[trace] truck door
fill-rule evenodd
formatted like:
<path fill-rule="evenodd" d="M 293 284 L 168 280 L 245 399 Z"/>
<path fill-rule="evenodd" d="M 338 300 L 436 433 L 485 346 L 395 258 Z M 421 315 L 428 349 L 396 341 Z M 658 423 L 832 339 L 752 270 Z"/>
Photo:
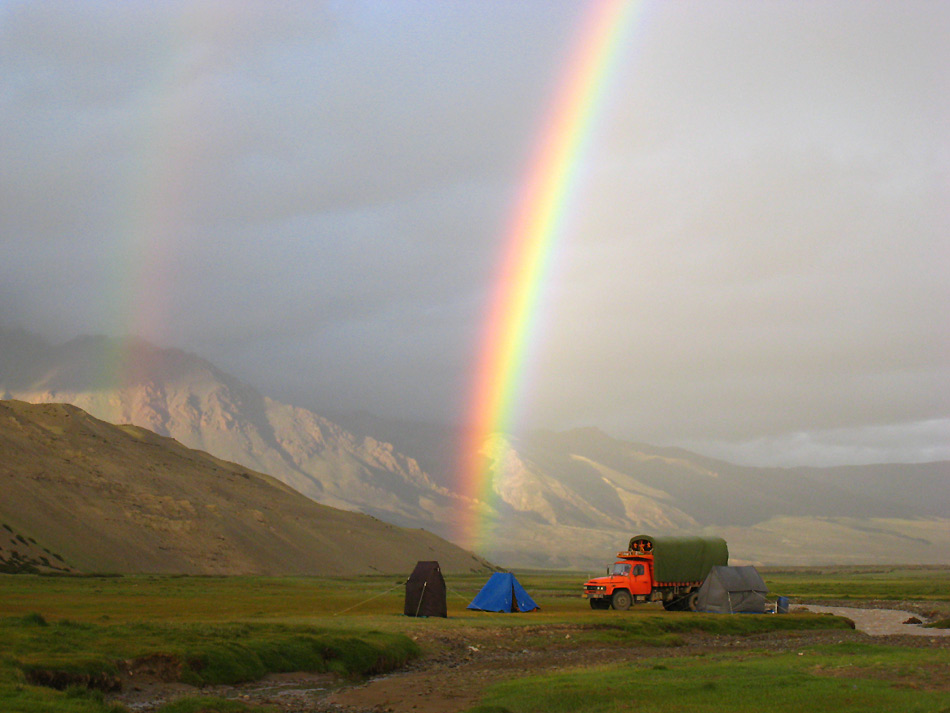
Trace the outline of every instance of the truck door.
<path fill-rule="evenodd" d="M 639 563 L 634 565 L 630 573 L 631 593 L 637 595 L 644 595 L 649 594 L 652 590 L 652 583 L 649 576 L 646 572 L 645 564 Z"/>

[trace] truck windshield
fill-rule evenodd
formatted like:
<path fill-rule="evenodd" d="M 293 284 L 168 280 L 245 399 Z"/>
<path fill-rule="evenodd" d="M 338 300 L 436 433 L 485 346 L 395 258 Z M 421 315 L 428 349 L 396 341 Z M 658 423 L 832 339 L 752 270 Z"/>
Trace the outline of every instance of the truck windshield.
<path fill-rule="evenodd" d="M 615 563 L 612 567 L 610 574 L 612 576 L 625 576 L 629 575 L 631 567 L 630 563 Z"/>

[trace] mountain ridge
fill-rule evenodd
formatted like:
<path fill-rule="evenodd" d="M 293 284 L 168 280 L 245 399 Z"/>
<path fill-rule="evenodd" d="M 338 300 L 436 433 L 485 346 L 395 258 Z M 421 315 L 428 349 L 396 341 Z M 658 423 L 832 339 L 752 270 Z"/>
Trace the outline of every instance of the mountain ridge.
<path fill-rule="evenodd" d="M 92 372 L 124 345 L 104 337 L 90 337 L 44 350 L 28 338 L 19 354 L 29 354 L 29 366 L 17 361 L 17 349 L 0 350 L 0 393 L 35 402 L 65 399 L 106 420 L 152 427 L 185 443 L 276 477 L 318 502 L 363 512 L 401 526 L 421 527 L 451 539 L 457 519 L 478 512 L 483 531 L 496 535 L 479 543 L 481 555 L 506 566 L 585 567 L 608 556 L 636 530 L 677 535 L 689 532 L 729 533 L 734 557 L 750 562 L 819 564 L 887 559 L 927 564 L 950 560 L 950 523 L 942 513 L 950 511 L 950 462 L 821 468 L 759 468 L 735 465 L 684 450 L 615 439 L 596 427 L 493 436 L 496 448 L 487 448 L 493 497 L 482 503 L 463 498 L 454 480 L 460 431 L 450 426 L 392 421 L 367 414 L 334 413 L 333 420 L 303 407 L 275 402 L 199 357 L 133 340 L 125 349 L 124 380 L 105 386 Z M 805 548 L 809 528 L 827 539 Z"/>
<path fill-rule="evenodd" d="M 390 445 L 368 437 L 358 439 L 327 419 L 299 407 L 277 403 L 201 358 L 176 349 L 161 349 L 141 339 L 119 340 L 102 337 L 81 337 L 52 348 L 28 370 L 19 369 L 14 387 L 0 374 L 0 391 L 29 402 L 69 402 L 111 423 L 133 423 L 196 448 L 275 476 L 321 503 L 352 510 L 391 513 L 399 524 L 438 526 L 437 522 L 418 506 L 417 489 L 447 508 L 451 503 L 451 494 L 432 483 L 414 460 L 394 451 Z M 96 373 L 111 360 L 125 363 L 111 367 L 122 375 L 119 383 L 108 387 Z"/>

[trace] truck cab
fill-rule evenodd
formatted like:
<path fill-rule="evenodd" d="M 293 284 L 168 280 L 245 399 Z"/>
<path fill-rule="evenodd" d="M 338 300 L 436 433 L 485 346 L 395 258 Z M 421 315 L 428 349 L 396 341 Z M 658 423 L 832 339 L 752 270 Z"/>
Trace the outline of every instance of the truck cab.
<path fill-rule="evenodd" d="M 614 608 L 620 610 L 628 609 L 639 597 L 644 601 L 651 601 L 654 583 L 653 576 L 653 556 L 626 551 L 617 553 L 617 561 L 607 570 L 607 576 L 592 579 L 585 583 L 583 596 L 589 600 L 591 608 L 596 609 Z"/>

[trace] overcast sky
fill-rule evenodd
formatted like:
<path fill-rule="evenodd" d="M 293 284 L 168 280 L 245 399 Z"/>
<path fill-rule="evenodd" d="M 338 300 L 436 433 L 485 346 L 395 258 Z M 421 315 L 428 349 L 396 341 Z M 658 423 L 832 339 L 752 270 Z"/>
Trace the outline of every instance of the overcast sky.
<path fill-rule="evenodd" d="M 132 334 L 197 353 L 274 397 L 313 407 L 364 409 L 383 415 L 443 421 L 459 418 L 506 226 L 585 11 L 585 2 L 481 0 L 286 2 L 220 0 L 0 2 L 0 321 L 61 341 L 85 333 Z M 612 435 L 659 445 L 681 445 L 739 462 L 782 465 L 950 459 L 950 41 L 948 2 L 721 1 L 644 3 L 634 17 L 587 145 L 544 289 L 523 392 L 524 427 L 599 426 Z"/>

